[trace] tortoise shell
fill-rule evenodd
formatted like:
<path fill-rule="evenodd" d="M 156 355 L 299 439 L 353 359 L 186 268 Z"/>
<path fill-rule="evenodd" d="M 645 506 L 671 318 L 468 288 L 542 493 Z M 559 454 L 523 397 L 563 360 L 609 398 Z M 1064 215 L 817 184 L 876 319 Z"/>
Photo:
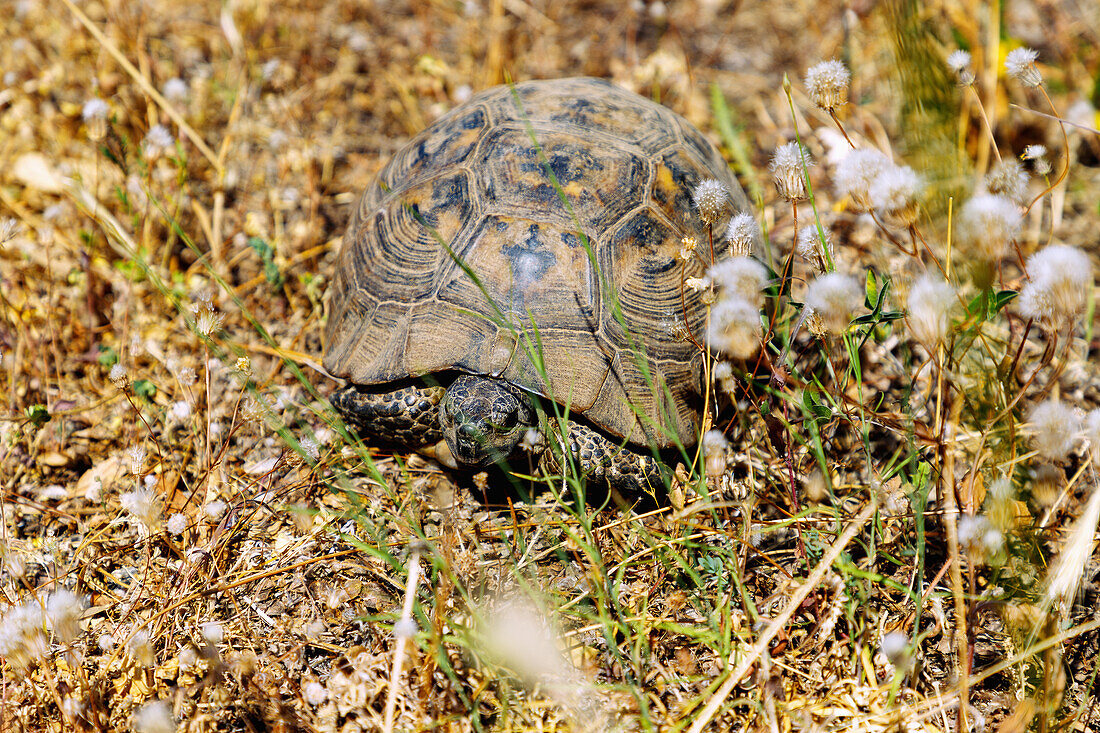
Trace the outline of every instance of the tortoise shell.
<path fill-rule="evenodd" d="M 526 82 L 487 90 L 445 115 L 401 148 L 359 200 L 346 231 L 331 292 L 324 365 L 330 373 L 361 385 L 374 385 L 451 370 L 499 377 L 563 404 L 601 429 L 634 442 L 666 447 L 677 439 L 688 446 L 697 439 L 702 381 L 702 355 L 686 333 L 702 338 L 706 306 L 682 279 L 702 276 L 710 255 L 706 229 L 692 208 L 692 191 L 704 179 L 718 179 L 731 194 L 726 218 L 714 224 L 716 257 L 726 249 L 721 237 L 729 214 L 749 209 L 746 198 L 721 155 L 692 125 L 669 109 L 596 78 Z M 678 258 L 684 236 L 698 237 L 700 257 L 684 264 Z"/>

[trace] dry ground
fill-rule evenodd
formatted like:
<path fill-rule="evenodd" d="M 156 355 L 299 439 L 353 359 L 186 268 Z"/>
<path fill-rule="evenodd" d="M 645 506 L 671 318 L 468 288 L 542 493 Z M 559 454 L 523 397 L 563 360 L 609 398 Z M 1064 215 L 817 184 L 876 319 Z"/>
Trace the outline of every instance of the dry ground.
<path fill-rule="evenodd" d="M 1036 48 L 1056 110 L 1085 128 L 1069 128 L 1070 175 L 1025 222 L 1025 255 L 1052 239 L 1100 253 L 1100 139 L 1092 133 L 1100 78 L 1100 9 L 1085 1 L 1010 2 L 1004 10 L 956 0 L 911 9 L 905 2 L 659 2 L 500 0 L 393 2 L 5 1 L 0 89 L 0 504 L 0 645 L 12 639 L 14 610 L 68 588 L 86 599 L 78 634 L 52 629 L 48 647 L 10 651 L 0 670 L 0 730 L 163 730 L 149 701 L 163 700 L 180 730 L 373 730 L 385 727 L 387 693 L 395 691 L 396 729 L 955 730 L 960 694 L 969 700 L 967 719 L 980 730 L 1100 730 L 1096 700 L 1097 561 L 1084 561 L 1078 605 L 1059 611 L 1043 598 L 1048 569 L 1093 486 L 1085 446 L 1065 462 L 1029 473 L 1026 441 L 1011 427 L 974 449 L 982 414 L 999 415 L 1005 386 L 989 357 L 961 361 L 953 380 L 997 409 L 964 413 L 952 448 L 915 428 L 912 394 L 931 390 L 899 333 L 881 323 L 860 351 L 860 376 L 832 395 L 873 412 L 866 431 L 833 408 L 794 421 L 764 421 L 764 392 L 749 393 L 730 428 L 730 473 L 707 490 L 685 468 L 669 496 L 590 499 L 508 485 L 499 474 L 457 478 L 412 455 L 354 450 L 324 401 L 334 386 L 318 372 L 325 294 L 351 203 L 410 135 L 476 91 L 508 79 L 595 75 L 660 100 L 720 142 L 751 194 L 763 196 L 757 215 L 782 258 L 794 236 L 790 207 L 777 200 L 766 170 L 772 150 L 799 132 L 818 161 L 811 177 L 849 270 L 911 275 L 911 263 L 832 195 L 830 154 L 842 143 L 830 119 L 807 102 L 800 80 L 809 65 L 835 56 L 853 69 L 852 103 L 840 113 L 850 134 L 926 171 L 931 184 L 921 225 L 943 253 L 949 194 L 970 189 L 992 160 L 975 102 L 952 84 L 941 59 L 961 43 L 973 51 L 992 128 L 1006 156 L 1043 142 L 1059 170 L 1067 147 L 1041 96 L 1002 77 L 999 57 L 1020 43 Z M 1003 556 L 982 561 L 954 546 L 954 502 L 974 516 L 995 468 L 1013 474 L 1020 491 Z M 1050 393 L 1086 410 L 1100 405 L 1090 324 L 1007 412 L 1010 424 Z M 395 629 L 416 563 L 412 613 L 417 625 L 394 688 Z M 846 356 L 803 335 L 794 344 L 807 374 L 825 374 Z M 1042 366 L 1046 344 L 1036 328 L 1019 361 Z M 1020 319 L 993 323 L 993 341 L 1020 340 Z M 964 692 L 956 675 L 960 653 L 973 661 Z M 905 648 L 888 658 L 884 636 L 897 630 Z M 928 488 L 946 483 L 958 490 L 940 502 Z M 1021 283 L 1011 261 L 1001 278 L 1008 289 Z M 805 406 L 799 378 L 783 393 Z M 791 77 L 796 117 L 782 90 Z"/>

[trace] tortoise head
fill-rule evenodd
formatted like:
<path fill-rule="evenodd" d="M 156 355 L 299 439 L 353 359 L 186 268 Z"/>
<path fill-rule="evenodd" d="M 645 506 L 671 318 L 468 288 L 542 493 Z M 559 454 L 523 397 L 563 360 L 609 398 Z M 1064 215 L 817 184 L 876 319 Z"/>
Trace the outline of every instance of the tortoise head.
<path fill-rule="evenodd" d="M 518 388 L 503 380 L 463 374 L 457 378 L 447 390 L 439 412 L 443 435 L 455 459 L 460 465 L 471 468 L 482 467 L 505 458 L 512 452 L 527 430 L 536 424 L 537 416 L 528 397 Z"/>

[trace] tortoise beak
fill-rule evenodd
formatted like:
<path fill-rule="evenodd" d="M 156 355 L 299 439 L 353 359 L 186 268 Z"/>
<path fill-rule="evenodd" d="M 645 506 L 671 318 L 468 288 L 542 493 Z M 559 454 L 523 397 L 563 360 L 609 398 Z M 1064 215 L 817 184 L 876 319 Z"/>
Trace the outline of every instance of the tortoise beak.
<path fill-rule="evenodd" d="M 477 466 L 486 463 L 487 457 L 484 442 L 484 438 L 474 425 L 465 424 L 456 429 L 452 451 L 456 459 L 462 464 L 469 466 Z"/>

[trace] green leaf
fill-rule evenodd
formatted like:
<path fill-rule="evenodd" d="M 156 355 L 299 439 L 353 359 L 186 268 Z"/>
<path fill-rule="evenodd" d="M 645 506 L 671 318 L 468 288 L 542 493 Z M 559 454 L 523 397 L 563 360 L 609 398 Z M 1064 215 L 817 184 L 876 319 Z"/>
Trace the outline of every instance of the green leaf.
<path fill-rule="evenodd" d="M 266 241 L 259 237 L 252 237 L 248 240 L 248 244 L 257 252 L 263 262 L 265 278 L 268 282 L 275 289 L 281 288 L 285 280 L 274 261 L 274 250 Z"/>
<path fill-rule="evenodd" d="M 147 402 L 151 402 L 157 391 L 156 386 L 149 380 L 142 379 L 133 381 L 133 392 Z"/>
<path fill-rule="evenodd" d="M 37 428 L 40 429 L 51 420 L 51 416 L 45 405 L 40 404 L 36 404 L 26 408 L 25 413 L 26 418 Z"/>
<path fill-rule="evenodd" d="M 1010 302 L 1018 296 L 1018 292 L 1011 290 L 1001 290 L 994 294 L 989 303 L 989 314 L 992 316 L 999 312 Z"/>
<path fill-rule="evenodd" d="M 878 289 L 877 280 L 872 270 L 868 269 L 866 277 L 865 292 L 866 296 L 865 303 L 866 307 L 870 309 L 874 309 L 877 302 L 879 293 Z"/>
<path fill-rule="evenodd" d="M 97 357 L 97 360 L 99 364 L 108 369 L 118 362 L 119 359 L 117 351 L 111 347 L 101 344 L 98 347 L 99 353 Z"/>

